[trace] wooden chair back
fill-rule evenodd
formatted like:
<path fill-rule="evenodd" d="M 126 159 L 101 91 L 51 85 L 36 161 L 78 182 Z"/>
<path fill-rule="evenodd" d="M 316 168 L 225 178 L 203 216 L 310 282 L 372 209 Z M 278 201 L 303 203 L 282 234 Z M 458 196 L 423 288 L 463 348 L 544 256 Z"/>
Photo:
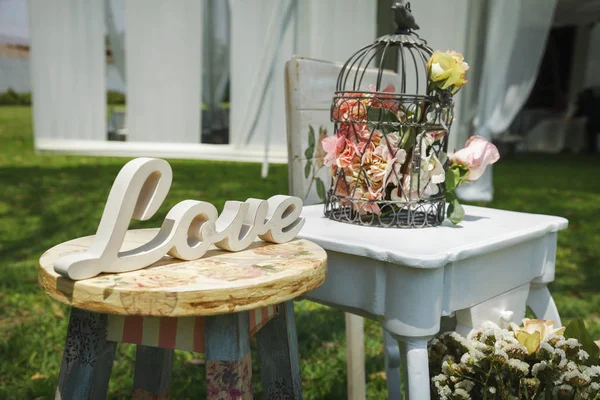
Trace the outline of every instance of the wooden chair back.
<path fill-rule="evenodd" d="M 327 136 L 333 134 L 333 124 L 330 117 L 331 102 L 334 95 L 337 79 L 343 64 L 294 56 L 285 66 L 287 132 L 289 189 L 289 194 L 302 198 L 305 205 L 317 204 L 325 202 L 325 195 L 331 184 L 331 176 L 328 167 L 323 165 L 324 152 L 321 145 L 322 140 Z M 399 88 L 400 78 L 394 71 L 385 71 L 383 75 L 382 88 L 391 83 Z M 368 69 L 364 79 L 366 83 L 365 88 L 371 83 L 375 83 L 378 69 Z"/>

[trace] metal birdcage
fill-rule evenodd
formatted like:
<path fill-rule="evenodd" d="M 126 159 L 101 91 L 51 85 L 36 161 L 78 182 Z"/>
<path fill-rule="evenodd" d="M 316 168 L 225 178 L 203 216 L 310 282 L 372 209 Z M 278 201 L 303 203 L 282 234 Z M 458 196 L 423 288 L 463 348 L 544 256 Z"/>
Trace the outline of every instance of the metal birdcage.
<path fill-rule="evenodd" d="M 453 105 L 451 93 L 434 89 L 430 84 L 428 62 L 434 51 L 413 31 L 418 28 L 410 9 L 410 3 L 398 2 L 392 7 L 398 29 L 392 34 L 378 38 L 374 43 L 359 50 L 345 63 L 339 75 L 331 109 L 331 118 L 334 123 L 334 136 L 329 146 L 336 146 L 336 159 L 330 162 L 332 170 L 332 185 L 326 196 L 325 215 L 334 220 L 357 224 L 386 227 L 426 227 L 439 225 L 445 217 L 445 171 L 448 163 L 446 154 L 449 132 L 453 117 Z M 384 68 L 391 61 L 398 62 L 398 74 Z"/>

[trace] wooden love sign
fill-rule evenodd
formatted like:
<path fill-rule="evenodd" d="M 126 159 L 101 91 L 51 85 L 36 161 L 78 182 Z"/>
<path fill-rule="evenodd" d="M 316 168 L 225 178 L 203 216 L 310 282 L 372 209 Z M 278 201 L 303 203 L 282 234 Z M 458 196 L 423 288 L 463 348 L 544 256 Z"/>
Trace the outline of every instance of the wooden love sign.
<path fill-rule="evenodd" d="M 147 220 L 154 215 L 168 194 L 172 181 L 172 169 L 165 160 L 150 158 L 137 158 L 127 163 L 118 174 L 111 189 L 97 232 L 89 249 L 84 253 L 69 254 L 57 260 L 54 266 L 56 272 L 75 281 L 93 277 L 103 272 L 115 273 L 137 270 L 153 264 L 167 254 L 183 260 L 194 260 L 202 257 L 212 244 L 227 251 L 239 251 L 248 247 L 258 236 L 263 240 L 275 243 L 284 243 L 294 239 L 304 224 L 304 219 L 299 217 L 302 210 L 302 200 L 296 197 L 277 195 L 265 200 L 250 198 L 244 202 L 227 201 L 220 216 L 213 204 L 204 201 L 186 200 L 175 205 L 168 213 L 156 236 L 146 243 L 132 250 L 120 251 L 127 230 L 131 219 Z"/>

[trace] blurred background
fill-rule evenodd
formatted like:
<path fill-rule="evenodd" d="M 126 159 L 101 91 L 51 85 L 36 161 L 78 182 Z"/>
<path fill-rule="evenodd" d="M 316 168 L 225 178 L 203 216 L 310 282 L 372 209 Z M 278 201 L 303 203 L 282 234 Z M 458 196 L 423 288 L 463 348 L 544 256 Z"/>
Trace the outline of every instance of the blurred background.
<path fill-rule="evenodd" d="M 288 191 L 284 87 L 284 64 L 293 55 L 343 62 L 358 49 L 394 29 L 388 0 L 0 0 L 0 361 L 0 398 L 50 398 L 57 380 L 68 310 L 45 297 L 37 287 L 36 261 L 44 250 L 62 241 L 94 232 L 113 178 L 128 158 L 140 156 L 168 157 L 176 176 L 169 198 L 153 221 L 161 221 L 167 209 L 184 198 L 203 199 L 221 207 L 227 199 L 263 198 Z M 482 178 L 459 193 L 466 202 L 505 209 L 564 216 L 570 220 L 569 229 L 559 234 L 556 281 L 550 286 L 564 322 L 582 316 L 596 339 L 600 339 L 600 163 L 598 158 L 600 125 L 600 0 L 412 0 L 412 11 L 422 29 L 418 32 L 434 49 L 462 51 L 470 65 L 469 82 L 456 98 L 456 114 L 449 149 L 459 149 L 473 133 L 492 139 L 501 151 L 501 161 Z M 344 315 L 309 302 L 300 302 L 296 307 L 306 399 L 340 399 L 346 396 Z M 172 392 L 175 398 L 189 398 L 203 389 L 203 363 L 190 353 L 178 352 Z M 385 377 L 379 327 L 367 321 L 368 398 L 385 398 Z M 121 345 L 110 386 L 114 398 L 127 397 L 131 383 L 132 347 Z"/>

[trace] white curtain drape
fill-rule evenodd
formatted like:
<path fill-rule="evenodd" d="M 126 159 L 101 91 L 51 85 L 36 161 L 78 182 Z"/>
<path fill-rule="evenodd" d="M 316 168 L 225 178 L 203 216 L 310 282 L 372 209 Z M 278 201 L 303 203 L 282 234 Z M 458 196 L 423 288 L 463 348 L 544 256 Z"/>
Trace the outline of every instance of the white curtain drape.
<path fill-rule="evenodd" d="M 184 143 L 201 143 L 201 87 L 203 19 L 204 0 L 180 0 L 176 1 L 156 0 L 127 0 L 125 4 L 125 45 L 126 53 L 127 119 L 128 141 Z"/>
<path fill-rule="evenodd" d="M 264 147 L 265 158 L 262 175 L 266 177 L 269 148 L 286 149 L 284 82 L 284 65 L 294 54 L 333 61 L 344 61 L 361 47 L 375 40 L 377 4 L 375 0 L 253 0 L 231 0 L 231 89 L 230 142 L 240 148 L 251 148 Z"/>
<path fill-rule="evenodd" d="M 420 28 L 417 33 L 428 42 L 429 46 L 435 50 L 445 51 L 449 49 L 463 53 L 467 61 L 472 64 L 475 60 L 475 50 L 468 47 L 469 35 L 474 35 L 480 23 L 477 13 L 470 14 L 475 10 L 479 9 L 483 3 L 481 0 L 454 0 L 441 2 L 437 0 L 418 0 L 411 3 L 412 11 Z M 459 141 L 464 141 L 464 130 L 462 114 L 463 107 L 469 104 L 466 93 L 473 90 L 471 82 L 454 97 L 455 106 L 454 115 L 448 147 L 450 151 L 456 149 Z M 407 87 L 407 92 L 416 92 L 416 86 L 409 80 Z M 409 77 L 417 73 L 408 62 L 406 66 Z M 423 73 L 420 69 L 418 73 Z"/>
<path fill-rule="evenodd" d="M 118 20 L 124 16 L 124 0 L 105 0 L 105 8 L 106 26 L 113 59 L 115 65 L 122 82 L 126 82 L 125 73 L 125 55 L 124 32 L 124 21 Z"/>
<path fill-rule="evenodd" d="M 600 87 L 600 75 L 598 72 L 598 66 L 600 62 L 600 22 L 597 22 L 593 27 L 590 32 L 588 57 L 584 82 L 582 86 L 583 88 Z"/>
<path fill-rule="evenodd" d="M 229 33 L 229 16 L 230 18 L 229 2 L 221 0 L 205 0 L 204 26 L 204 42 L 203 51 L 204 55 L 203 76 L 203 101 L 208 105 L 218 106 L 225 99 L 226 91 L 229 80 L 230 65 L 229 48 L 230 44 Z"/>
<path fill-rule="evenodd" d="M 474 126 L 475 134 L 483 136 L 490 140 L 496 134 L 506 130 L 526 101 L 535 82 L 540 63 L 544 53 L 546 41 L 551 28 L 557 0 L 503 0 L 501 1 L 490 1 L 489 7 L 482 76 L 479 87 L 478 106 Z M 461 199 L 472 201 L 492 201 L 493 195 L 492 168 L 488 168 L 485 174 L 476 182 L 459 188 L 458 194 Z"/>
<path fill-rule="evenodd" d="M 104 8 L 102 2 L 83 0 L 56 0 L 52 1 L 30 0 L 29 7 L 31 52 L 30 56 L 31 82 L 33 89 L 33 108 L 36 145 L 42 140 L 106 140 L 106 89 L 104 27 Z"/>

